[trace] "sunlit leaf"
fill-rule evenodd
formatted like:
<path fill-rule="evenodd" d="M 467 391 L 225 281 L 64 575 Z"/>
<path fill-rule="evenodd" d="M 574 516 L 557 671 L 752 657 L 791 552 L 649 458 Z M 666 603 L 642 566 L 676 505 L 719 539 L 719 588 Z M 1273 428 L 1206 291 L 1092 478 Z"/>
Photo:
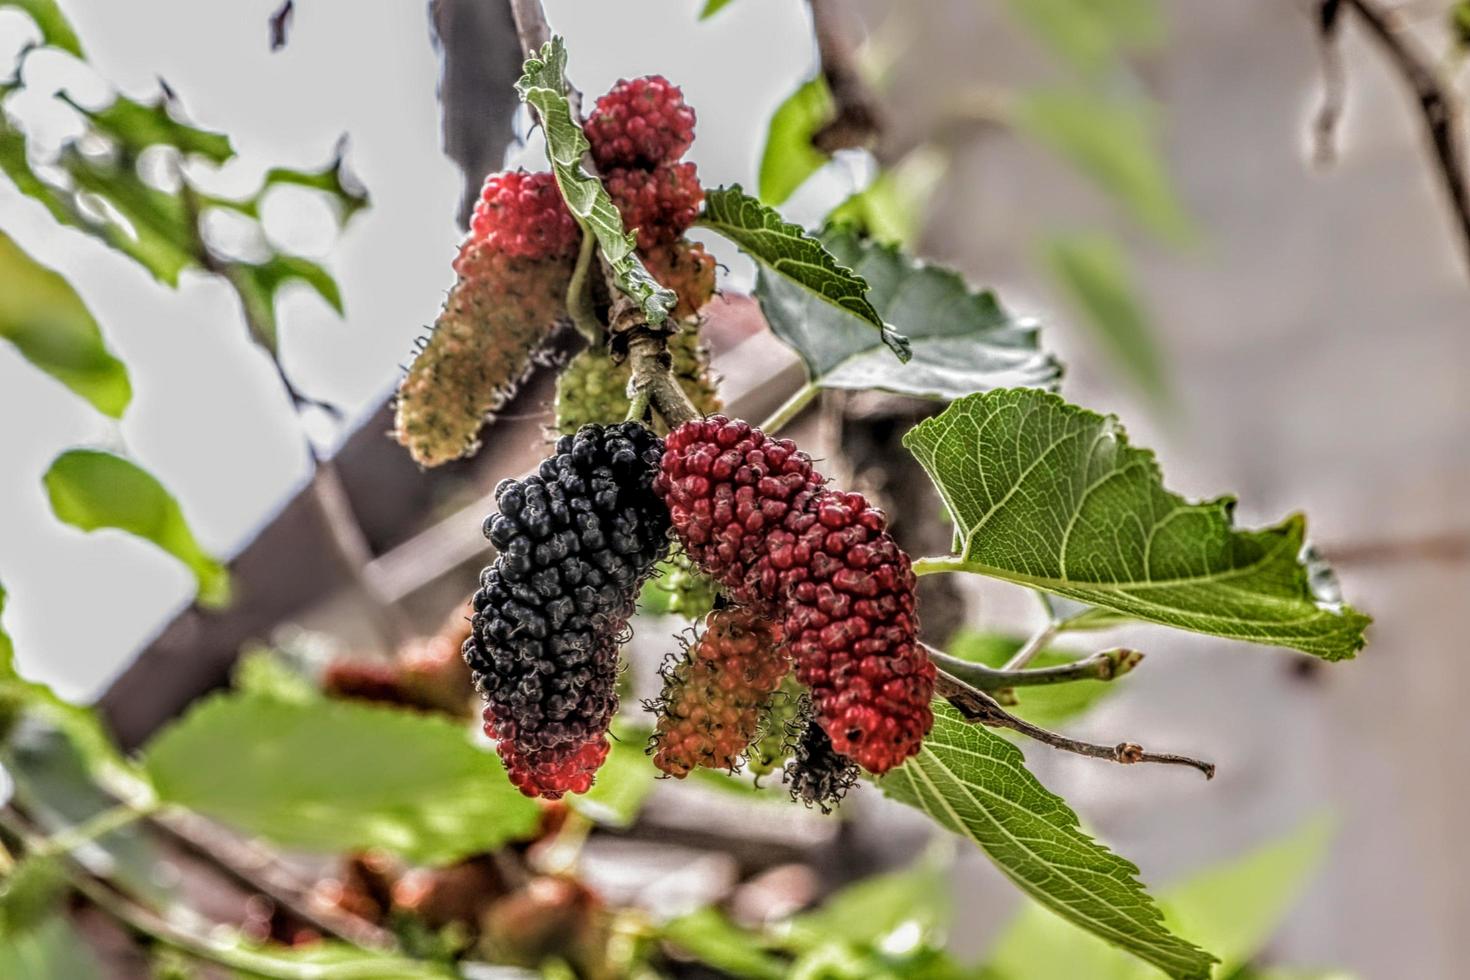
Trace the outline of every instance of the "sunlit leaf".
<path fill-rule="evenodd" d="M 51 375 L 106 415 L 120 418 L 131 400 L 131 387 L 125 366 L 110 353 L 89 310 L 65 278 L 35 261 L 0 231 L 0 337 L 8 341 L 33 365 Z"/>
<path fill-rule="evenodd" d="M 894 166 L 882 170 L 868 187 L 852 195 L 827 215 L 830 224 L 852 229 L 863 236 L 882 243 L 910 246 L 920 233 L 932 199 L 942 183 L 948 164 L 945 154 L 936 148 L 926 146 L 913 150 Z"/>
<path fill-rule="evenodd" d="M 758 190 L 761 201 L 772 206 L 781 205 L 809 177 L 826 163 L 830 157 L 812 145 L 812 136 L 831 119 L 834 109 L 831 95 L 823 76 L 819 74 L 803 84 L 776 109 L 769 124 L 759 169 Z"/>
<path fill-rule="evenodd" d="M 1166 489 L 1153 452 L 1130 445 L 1118 421 L 1069 404 L 1052 393 L 1015 388 L 968 396 L 912 429 L 903 440 L 931 476 L 956 523 L 959 557 L 933 566 L 983 574 L 1151 622 L 1218 636 L 1288 647 L 1331 660 L 1349 658 L 1363 646 L 1368 617 L 1342 602 L 1330 570 L 1305 545 L 1305 519 L 1298 514 L 1262 531 L 1234 528 L 1232 498 L 1192 504 Z"/>
<path fill-rule="evenodd" d="M 709 19 L 718 13 L 732 2 L 732 0 L 706 0 L 706 1 L 699 15 L 701 21 Z"/>
<path fill-rule="evenodd" d="M 54 513 L 60 520 L 86 531 L 117 529 L 149 541 L 184 563 L 196 577 L 199 603 L 216 607 L 229 600 L 229 576 L 227 570 L 199 546 L 176 499 L 151 475 L 131 461 L 110 453 L 92 450 L 71 450 L 56 458 L 43 478 Z"/>
<path fill-rule="evenodd" d="M 806 950 L 823 943 L 837 941 L 858 944 L 877 944 L 900 928 L 914 928 L 914 943 L 935 941 L 947 926 L 953 913 L 949 881 L 938 862 L 926 858 L 910 869 L 871 877 L 842 889 L 813 911 L 796 916 L 784 923 L 780 931 L 786 938 L 782 944 Z"/>
<path fill-rule="evenodd" d="M 716 908 L 703 908 L 672 920 L 663 927 L 662 937 L 707 964 L 729 975 L 754 980 L 782 980 L 789 975 L 784 961 L 761 950 L 758 938 L 734 925 Z"/>
<path fill-rule="evenodd" d="M 38 980 L 102 980 L 105 974 L 91 947 L 64 916 L 56 914 L 17 939 L 0 942 L 0 976 Z"/>

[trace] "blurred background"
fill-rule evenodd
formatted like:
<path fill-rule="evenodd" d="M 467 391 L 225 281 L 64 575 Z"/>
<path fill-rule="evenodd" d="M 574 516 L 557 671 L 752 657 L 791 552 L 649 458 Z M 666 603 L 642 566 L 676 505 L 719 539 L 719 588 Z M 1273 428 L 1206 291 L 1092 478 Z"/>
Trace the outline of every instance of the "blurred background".
<path fill-rule="evenodd" d="M 1239 523 L 1259 526 L 1301 509 L 1349 600 L 1375 617 L 1366 652 L 1345 665 L 1143 626 L 1084 640 L 1141 649 L 1148 663 L 1066 730 L 1104 744 L 1134 738 L 1217 762 L 1213 783 L 1167 767 L 1118 768 L 1025 745 L 1029 765 L 1151 882 L 1169 882 L 1331 813 L 1336 828 L 1321 872 L 1268 945 L 1271 961 L 1342 968 L 1364 977 L 1457 977 L 1466 951 L 1470 868 L 1457 827 L 1470 799 L 1458 618 L 1470 571 L 1470 283 L 1465 249 L 1423 136 L 1415 98 L 1372 37 L 1349 19 L 1324 47 L 1316 3 L 1128 3 L 1127 28 L 1089 32 L 1064 3 L 937 0 L 922 4 L 855 3 L 842 14 L 884 119 L 879 153 L 843 153 L 795 190 L 784 210 L 809 222 L 877 180 L 889 182 L 867 219 L 1042 323 L 1043 343 L 1065 362 L 1067 400 L 1121 416 L 1137 444 L 1157 448 L 1171 487 L 1191 498 L 1237 493 Z M 545 377 L 518 396 L 476 460 L 422 475 L 388 438 L 387 397 L 450 284 L 465 188 L 506 163 L 539 167 L 540 144 L 505 147 L 529 128 L 509 96 L 520 58 L 505 14 L 468 0 L 420 4 L 297 2 L 285 46 L 272 52 L 266 28 L 279 3 L 65 2 L 93 71 L 57 53 L 26 59 L 26 88 L 98 86 L 98 74 L 137 99 L 170 85 L 192 123 L 228 132 L 239 155 L 208 178 L 218 194 L 254 187 L 269 166 L 321 167 L 339 145 L 372 202 L 338 237 L 331 213 L 308 193 L 285 187 L 267 199 L 262 224 L 273 243 L 322 261 L 342 289 L 343 317 L 305 288 L 287 287 L 279 302 L 281 367 L 298 390 L 345 413 L 304 412 L 309 443 L 336 464 L 369 561 L 357 577 L 329 559 L 301 425 L 268 357 L 250 340 L 231 292 L 218 278 L 190 271 L 170 290 L 0 181 L 4 231 L 75 286 L 131 374 L 136 398 L 121 423 L 111 423 L 0 344 L 0 574 L 21 671 L 82 702 L 97 699 L 124 744 L 135 745 L 199 694 L 226 683 L 234 656 L 247 643 L 319 642 L 368 657 L 383 652 L 381 599 L 410 633 L 432 631 L 465 599 L 487 554 L 479 530 L 489 488 L 543 456 L 550 392 Z M 735 0 L 704 21 L 697 0 L 550 1 L 547 15 L 572 52 L 573 83 L 596 94 L 620 77 L 659 72 L 681 85 L 701 120 L 692 154 L 704 183 L 757 185 L 771 115 L 818 67 L 808 8 L 788 0 Z M 922 817 L 860 787 L 834 820 L 777 808 L 752 816 L 730 796 L 661 782 L 635 825 L 588 850 L 584 875 L 609 898 L 682 909 L 724 899 L 773 867 L 806 868 L 820 887 L 903 866 L 924 852 L 933 831 Z M 171 557 L 121 533 L 84 534 L 52 519 L 41 476 L 68 446 L 123 446 L 176 496 L 203 549 L 232 563 L 237 601 L 219 612 L 193 607 L 194 577 Z M 896 438 L 922 408 L 888 399 L 828 399 L 808 410 L 796 429 L 902 520 L 899 535 L 913 552 L 942 550 L 945 532 Z M 796 389 L 800 368 L 739 296 L 753 276 L 736 252 L 717 251 L 730 273 L 708 331 L 732 406 L 758 419 Z M 977 850 L 959 845 L 947 867 L 956 910 L 950 949 L 970 958 L 989 948 L 1020 899 Z M 1030 630 L 1035 601 L 1013 589 L 968 583 L 924 598 L 925 630 Z M 1436 56 L 1452 47 L 1444 3 L 1400 6 L 1400 26 Z M 6 103 L 38 143 L 65 140 L 67 123 L 39 106 Z M 20 12 L 0 8 L 0 65 L 36 36 Z M 633 657 L 656 662 L 677 622 L 640 622 Z M 1313 128 L 1335 83 L 1343 102 L 1328 148 Z M 1088 137 L 1088 119 L 1132 134 L 1121 148 Z"/>

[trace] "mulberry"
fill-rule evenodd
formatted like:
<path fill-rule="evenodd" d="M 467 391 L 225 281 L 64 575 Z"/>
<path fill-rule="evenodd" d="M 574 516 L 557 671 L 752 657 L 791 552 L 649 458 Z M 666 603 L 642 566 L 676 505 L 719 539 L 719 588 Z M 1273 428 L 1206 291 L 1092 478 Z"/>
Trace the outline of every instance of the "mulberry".
<path fill-rule="evenodd" d="M 672 525 L 688 554 L 741 602 L 762 604 L 780 616 L 799 680 L 811 689 L 816 716 L 838 753 L 877 773 L 885 772 L 915 753 L 931 725 L 935 669 L 918 643 L 913 576 L 909 560 L 886 530 L 886 520 L 859 495 L 824 489 L 809 460 L 788 440 L 773 440 L 744 423 L 717 417 L 687 423 L 669 435 L 656 489 L 669 506 Z"/>
<path fill-rule="evenodd" d="M 563 434 L 574 432 L 583 425 L 592 422 L 606 423 L 624 419 L 630 410 L 627 388 L 631 370 L 627 361 L 615 362 L 609 354 L 598 348 L 588 348 L 572 359 L 558 377 L 555 402 L 556 428 Z M 721 405 L 710 369 L 708 349 L 701 343 L 696 329 L 689 327 L 670 337 L 668 344 L 674 375 L 696 408 L 705 413 L 717 412 Z"/>
<path fill-rule="evenodd" d="M 713 297 L 716 287 L 716 261 L 700 243 L 681 240 L 651 248 L 642 256 L 649 273 L 662 285 L 676 292 L 679 301 L 672 314 L 676 320 L 686 321 L 696 316 L 703 306 Z"/>
<path fill-rule="evenodd" d="M 450 293 L 433 330 L 400 383 L 396 399 L 394 436 L 420 465 L 433 467 L 476 451 L 479 430 L 489 416 L 511 398 L 532 367 L 565 312 L 564 300 L 573 267 L 570 259 L 516 259 L 488 244 L 471 239 L 465 243 L 455 264 L 460 277 Z"/>
<path fill-rule="evenodd" d="M 589 425 L 557 442 L 555 455 L 543 461 L 537 473 L 523 480 L 505 480 L 495 490 L 499 512 L 486 520 L 485 533 L 500 554 L 484 571 L 473 604 L 472 632 L 462 652 L 486 701 L 485 731 L 495 739 L 511 780 L 528 795 L 557 799 L 566 792 L 585 792 L 608 751 L 606 732 L 617 706 L 618 649 L 641 584 L 668 547 L 668 514 L 650 490 L 662 449 L 653 432 L 633 422 L 609 426 Z"/>
<path fill-rule="evenodd" d="M 852 760 L 836 752 L 832 743 L 822 726 L 813 719 L 807 722 L 795 746 L 793 756 L 783 770 L 783 782 L 788 783 L 793 800 L 803 802 L 809 807 L 816 806 L 824 813 L 830 813 L 840 802 L 859 777 L 859 768 Z"/>
<path fill-rule="evenodd" d="M 685 104 L 681 89 L 660 76 L 652 75 L 618 82 L 609 92 L 598 99 L 585 127 L 594 159 L 602 171 L 617 167 L 651 167 L 679 159 L 692 144 L 696 119 L 694 110 Z"/>
<path fill-rule="evenodd" d="M 515 171 L 490 174 L 485 181 L 470 222 L 471 240 L 489 246 L 501 254 L 514 258 L 537 259 L 570 257 L 577 252 L 581 236 L 580 227 L 564 202 L 554 176 L 549 172 L 530 173 Z"/>
<path fill-rule="evenodd" d="M 650 747 L 656 768 L 681 779 L 696 767 L 735 770 L 758 732 L 761 710 L 790 668 L 779 628 L 751 609 L 733 607 L 711 612 L 702 633 L 678 661 L 665 665 L 663 694 L 658 701 L 647 705 L 659 715 Z"/>
<path fill-rule="evenodd" d="M 653 170 L 618 168 L 605 171 L 603 175 L 606 188 L 622 217 L 625 227 L 637 230 L 638 249 L 645 250 L 678 240 L 697 218 L 704 196 L 694 163 L 662 163 Z"/>

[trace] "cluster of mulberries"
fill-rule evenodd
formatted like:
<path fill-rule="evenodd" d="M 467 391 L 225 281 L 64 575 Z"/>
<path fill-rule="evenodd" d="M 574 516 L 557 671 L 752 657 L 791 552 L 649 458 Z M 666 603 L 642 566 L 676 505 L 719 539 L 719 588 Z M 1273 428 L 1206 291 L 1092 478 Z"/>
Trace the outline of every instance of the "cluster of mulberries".
<path fill-rule="evenodd" d="M 486 179 L 472 215 L 470 227 L 472 240 L 486 245 L 500 254 L 521 258 L 565 258 L 576 254 L 581 238 L 580 227 L 564 202 L 553 174 L 549 172 L 528 173 L 523 170 L 492 174 Z"/>
<path fill-rule="evenodd" d="M 484 532 L 499 552 L 495 562 L 484 570 L 474 599 L 472 629 L 462 652 L 486 701 L 485 723 L 512 780 L 525 794 L 556 798 L 567 792 L 586 792 L 608 751 L 606 733 L 617 705 L 618 649 L 641 584 L 668 547 L 668 513 L 651 490 L 663 448 L 652 432 L 635 422 L 609 426 L 589 425 L 557 442 L 554 455 L 542 462 L 537 473 L 522 480 L 505 480 L 496 490 L 498 512 L 487 519 Z"/>
<path fill-rule="evenodd" d="M 563 434 L 573 432 L 589 422 L 605 423 L 625 419 L 631 407 L 627 391 L 631 369 L 626 360 L 618 361 L 602 349 L 588 348 L 572 358 L 557 379 L 555 404 L 556 429 Z M 668 339 L 668 349 L 672 362 L 672 372 L 695 407 L 703 413 L 717 412 L 721 406 L 715 381 L 711 373 L 708 349 L 700 341 L 697 330 L 686 327 Z"/>
<path fill-rule="evenodd" d="M 693 561 L 723 585 L 736 600 L 779 615 L 798 679 L 811 690 L 815 717 L 831 741 L 832 750 L 875 773 L 884 773 L 915 753 L 933 723 L 930 706 L 936 672 L 918 642 L 913 575 L 909 560 L 886 530 L 886 519 L 860 495 L 827 489 L 808 458 L 788 440 L 774 440 L 745 423 L 718 417 L 688 422 L 669 435 L 655 488 L 669 508 L 672 526 Z"/>
<path fill-rule="evenodd" d="M 648 705 L 659 717 L 650 748 L 656 768 L 681 779 L 698 766 L 736 771 L 752 741 L 758 737 L 762 711 L 791 665 L 781 646 L 781 628 L 749 608 L 731 607 L 709 613 L 705 627 L 681 657 L 665 665 L 663 691 L 658 701 Z"/>

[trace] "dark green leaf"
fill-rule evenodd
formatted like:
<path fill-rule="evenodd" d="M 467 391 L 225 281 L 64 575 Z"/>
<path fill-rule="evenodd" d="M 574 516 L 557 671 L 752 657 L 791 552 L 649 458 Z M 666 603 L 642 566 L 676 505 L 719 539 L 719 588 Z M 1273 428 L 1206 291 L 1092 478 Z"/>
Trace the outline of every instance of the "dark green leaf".
<path fill-rule="evenodd" d="M 1137 295 L 1125 254 L 1111 238 L 1102 234 L 1053 239 L 1044 246 L 1043 256 L 1046 267 L 1116 361 L 1158 406 L 1166 406 L 1171 398 L 1162 356 L 1152 324 Z"/>
<path fill-rule="evenodd" d="M 59 914 L 48 919 L 26 934 L 13 941 L 0 942 L 0 976 L 28 980 L 102 980 L 105 974 L 90 945 L 72 926 L 68 919 Z"/>
<path fill-rule="evenodd" d="M 802 85 L 776 109 L 769 124 L 759 170 L 758 187 L 761 201 L 774 207 L 785 202 L 798 187 L 830 159 L 827 155 L 812 145 L 812 136 L 832 118 L 834 110 L 831 95 L 824 78 L 820 74 Z"/>
<path fill-rule="evenodd" d="M 801 354 L 812 382 L 823 387 L 862 390 L 876 388 L 941 400 L 999 386 L 1049 384 L 1060 374 L 1056 362 L 1039 350 L 1036 326 L 1011 316 L 989 291 L 973 292 L 955 271 L 910 257 L 894 247 L 863 241 L 845 230 L 829 230 L 820 241 L 837 261 L 854 269 L 871 288 L 868 294 L 884 321 L 905 332 L 912 357 L 905 365 L 894 360 L 868 325 L 823 302 L 789 281 L 762 270 L 755 291 L 773 331 Z"/>
<path fill-rule="evenodd" d="M 126 367 L 107 350 L 100 331 L 89 310 L 64 277 L 36 262 L 0 231 L 0 337 L 12 343 L 25 358 L 111 417 L 120 418 L 131 400 L 131 389 Z"/>
<path fill-rule="evenodd" d="M 709 19 L 726 7 L 733 0 L 707 0 L 699 15 L 701 21 Z"/>
<path fill-rule="evenodd" d="M 1207 634 L 1293 648 L 1331 660 L 1349 658 L 1362 646 L 1367 617 L 1342 602 L 1330 571 L 1304 546 L 1305 520 L 1300 514 L 1263 530 L 1236 530 L 1232 522 L 1233 499 L 1194 504 L 1165 489 L 1153 452 L 1131 446 L 1118 421 L 1069 404 L 1051 393 L 1019 388 L 969 396 L 912 429 L 903 440 L 927 470 L 956 521 L 959 558 L 929 566 L 976 572 L 1152 622 Z"/>
<path fill-rule="evenodd" d="M 785 961 L 761 951 L 759 937 L 740 929 L 715 908 L 703 908 L 673 920 L 665 925 L 662 931 L 663 938 L 697 958 L 702 962 L 732 976 L 757 980 L 782 980 L 788 976 Z"/>
<path fill-rule="evenodd" d="M 27 13 L 36 24 L 45 44 L 65 51 L 79 58 L 84 58 L 84 53 L 77 35 L 55 0 L 0 0 L 0 8 L 12 7 Z"/>
<path fill-rule="evenodd" d="M 1086 680 L 1060 684 L 1018 688 L 1013 692 L 1020 703 L 1007 709 L 1043 728 L 1056 729 L 1090 710 L 1096 703 L 1117 690 L 1119 681 Z M 978 631 L 965 628 L 959 631 L 948 643 L 946 652 L 958 658 L 998 668 L 1005 664 L 1023 645 L 1024 637 Z M 1047 646 L 1033 658 L 1028 666 L 1040 668 L 1055 666 L 1077 660 L 1078 654 Z"/>
<path fill-rule="evenodd" d="M 1178 978 L 1207 978 L 1214 958 L 1168 931 L 1156 906 L 1136 878 L 1138 869 L 1082 832 L 1076 816 L 1063 800 L 1046 790 L 1025 767 L 1019 748 L 985 728 L 966 724 L 952 708 L 937 703 L 935 725 L 917 756 L 878 781 L 885 794 L 922 810 L 942 826 L 977 843 L 1012 881 L 1043 906 Z"/>
<path fill-rule="evenodd" d="M 1151 105 L 1107 98 L 1081 91 L 1052 91 L 1031 93 L 1020 99 L 1015 111 L 1015 124 L 1092 178 L 1102 188 L 1130 210 L 1138 222 L 1171 241 L 1187 241 L 1193 234 L 1192 224 L 1176 194 L 1161 153 Z"/>
<path fill-rule="evenodd" d="M 447 863 L 528 836 L 536 826 L 540 809 L 511 786 L 496 756 L 471 744 L 463 727 L 448 718 L 353 702 L 325 700 L 303 704 L 265 697 L 236 695 L 211 697 L 156 737 L 145 751 L 144 764 L 162 800 L 183 805 L 283 845 L 332 852 L 380 847 L 421 863 Z"/>
<path fill-rule="evenodd" d="M 217 164 L 230 160 L 235 154 L 228 137 L 224 134 L 202 129 L 176 119 L 171 112 L 171 100 L 162 95 L 155 103 L 147 104 L 119 95 L 107 106 L 99 110 L 86 109 L 64 94 L 61 99 L 89 120 L 96 130 L 133 154 L 149 146 L 168 146 L 187 154 L 199 155 Z"/>
<path fill-rule="evenodd" d="M 1103 67 L 1121 52 L 1155 47 L 1165 38 L 1162 20 L 1155 0 L 1010 0 L 1011 11 L 1040 38 L 1080 70 L 1093 71 Z"/>
<path fill-rule="evenodd" d="M 566 93 L 567 52 L 562 38 L 555 37 L 525 61 L 523 74 L 515 86 L 522 99 L 535 108 L 546 138 L 547 153 L 561 193 L 586 234 L 589 229 L 596 237 L 600 250 L 614 270 L 619 288 L 639 303 L 650 325 L 663 323 L 676 302 L 674 293 L 655 282 L 635 253 L 635 238 L 624 230 L 620 214 L 600 181 L 585 171 L 580 162 L 590 146 L 580 125 L 574 119 Z"/>
<path fill-rule="evenodd" d="M 869 286 L 864 279 L 845 266 L 817 239 L 809 235 L 798 226 L 784 221 L 777 212 L 745 194 L 739 184 L 707 191 L 701 223 L 734 242 L 761 266 L 763 277 L 769 271 L 798 287 L 802 292 L 879 330 L 879 337 L 903 363 L 910 358 L 909 341 L 884 321 L 867 297 Z"/>
<path fill-rule="evenodd" d="M 82 530 L 117 529 L 148 540 L 184 563 L 194 573 L 198 588 L 198 601 L 207 606 L 220 606 L 229 600 L 229 575 L 226 569 L 199 546 L 175 498 L 151 475 L 127 459 L 105 452 L 90 450 L 71 450 L 56 458 L 43 478 L 53 510 L 59 519 Z"/>

